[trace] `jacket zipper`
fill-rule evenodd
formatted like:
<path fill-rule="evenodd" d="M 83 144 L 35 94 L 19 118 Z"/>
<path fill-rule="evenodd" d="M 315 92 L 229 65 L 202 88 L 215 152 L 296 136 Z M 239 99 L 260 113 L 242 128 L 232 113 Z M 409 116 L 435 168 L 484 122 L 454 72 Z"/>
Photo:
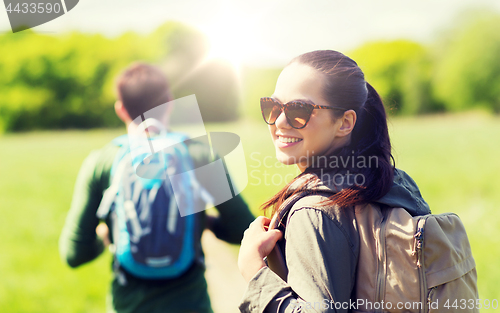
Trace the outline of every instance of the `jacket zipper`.
<path fill-rule="evenodd" d="M 414 246 L 414 250 L 413 254 L 416 254 L 417 258 L 417 262 L 416 263 L 418 271 L 419 276 L 420 296 L 420 301 L 422 306 L 419 312 L 428 312 L 428 308 L 426 298 L 426 286 L 425 269 L 423 268 L 424 264 L 423 257 L 423 252 L 422 250 L 424 242 L 424 226 L 426 220 L 423 218 L 418 220 L 417 225 L 417 230 L 414 236 L 415 240 Z"/>
<path fill-rule="evenodd" d="M 380 243 L 379 248 L 379 252 L 377 276 L 376 292 L 376 296 L 375 303 L 382 303 L 384 290 L 385 290 L 385 268 L 384 266 L 386 254 L 385 234 L 386 222 L 388 217 L 384 217 L 381 222 L 379 237 L 379 241 Z M 383 311 L 381 310 L 377 310 L 376 313 Z"/>

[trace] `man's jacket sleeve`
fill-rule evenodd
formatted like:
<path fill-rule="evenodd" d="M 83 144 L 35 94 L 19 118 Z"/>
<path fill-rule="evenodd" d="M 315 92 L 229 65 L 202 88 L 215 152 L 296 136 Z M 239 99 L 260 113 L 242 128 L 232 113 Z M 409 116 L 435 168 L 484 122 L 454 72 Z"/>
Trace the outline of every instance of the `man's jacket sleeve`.
<path fill-rule="evenodd" d="M 61 258 L 71 267 L 76 267 L 92 260 L 102 253 L 104 247 L 102 242 L 96 235 L 95 230 L 99 222 L 96 216 L 96 212 L 101 200 L 103 192 L 102 176 L 98 168 L 99 152 L 93 152 L 85 159 L 79 172 L 75 186 L 72 203 L 63 228 L 59 243 L 59 249 Z"/>

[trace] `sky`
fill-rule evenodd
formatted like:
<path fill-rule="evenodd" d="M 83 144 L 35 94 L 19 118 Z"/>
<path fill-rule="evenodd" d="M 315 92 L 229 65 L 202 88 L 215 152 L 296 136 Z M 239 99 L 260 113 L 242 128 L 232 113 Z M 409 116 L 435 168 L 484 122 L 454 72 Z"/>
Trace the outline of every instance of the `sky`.
<path fill-rule="evenodd" d="M 213 54 L 244 64 L 260 66 L 283 65 L 295 56 L 308 51 L 323 49 L 332 49 L 345 52 L 368 41 L 377 40 L 390 40 L 404 38 L 424 43 L 430 42 L 435 39 L 437 34 L 449 27 L 462 12 L 476 8 L 483 8 L 500 12 L 500 0 L 353 0 L 349 1 L 327 0 L 300 1 L 296 0 L 255 0 L 251 1 L 231 0 L 81 0 L 75 8 L 63 16 L 34 28 L 34 31 L 57 35 L 74 30 L 91 33 L 100 33 L 113 37 L 130 30 L 142 33 L 148 33 L 167 21 L 174 20 L 196 27 L 206 33 L 212 42 Z M 12 35 L 6 10 L 0 9 L 0 32 Z"/>

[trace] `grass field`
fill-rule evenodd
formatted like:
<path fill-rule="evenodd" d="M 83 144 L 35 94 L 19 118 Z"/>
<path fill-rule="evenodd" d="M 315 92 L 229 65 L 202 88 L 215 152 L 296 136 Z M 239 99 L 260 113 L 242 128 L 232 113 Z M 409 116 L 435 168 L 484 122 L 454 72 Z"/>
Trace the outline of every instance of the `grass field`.
<path fill-rule="evenodd" d="M 103 312 L 109 284 L 111 255 L 107 253 L 96 261 L 75 270 L 70 269 L 60 261 L 58 253 L 58 239 L 71 199 L 74 181 L 81 163 L 90 150 L 98 148 L 119 134 L 122 130 L 93 130 L 87 131 L 44 132 L 6 135 L 0 138 L 0 203 L 2 215 L 0 229 L 0 312 L 41 312 L 46 313 Z M 498 210 L 500 201 L 500 118 L 478 115 L 461 115 L 392 119 L 390 126 L 397 166 L 406 171 L 415 179 L 434 213 L 453 211 L 460 215 L 468 232 L 477 266 L 481 299 L 500 299 L 500 214 Z M 265 123 L 249 120 L 230 124 L 215 124 L 208 127 L 209 131 L 230 131 L 240 135 L 245 150 L 249 182 L 243 194 L 255 213 L 259 213 L 259 205 L 284 185 L 286 174 L 289 178 L 297 171 L 292 167 L 277 167 L 273 158 L 274 152 Z"/>

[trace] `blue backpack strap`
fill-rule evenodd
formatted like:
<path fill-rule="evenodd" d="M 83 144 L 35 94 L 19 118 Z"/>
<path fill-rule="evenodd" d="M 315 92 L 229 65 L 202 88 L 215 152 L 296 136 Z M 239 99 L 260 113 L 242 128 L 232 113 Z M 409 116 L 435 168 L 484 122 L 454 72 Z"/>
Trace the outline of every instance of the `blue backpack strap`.
<path fill-rule="evenodd" d="M 117 137 L 111 141 L 111 143 L 119 147 L 121 147 L 120 148 L 115 157 L 115 159 L 111 169 L 111 174 L 112 178 L 115 173 L 118 166 L 118 164 L 130 150 L 128 136 L 129 135 L 125 134 L 118 137 Z"/>
<path fill-rule="evenodd" d="M 116 198 L 118 192 L 120 177 L 116 177 L 115 174 L 117 171 L 118 166 L 121 160 L 126 156 L 129 151 L 128 135 L 126 134 L 115 138 L 111 142 L 111 144 L 120 147 L 116 155 L 111 167 L 110 176 L 111 177 L 110 186 L 105 190 L 96 214 L 99 219 L 103 220 L 107 217 Z"/>

